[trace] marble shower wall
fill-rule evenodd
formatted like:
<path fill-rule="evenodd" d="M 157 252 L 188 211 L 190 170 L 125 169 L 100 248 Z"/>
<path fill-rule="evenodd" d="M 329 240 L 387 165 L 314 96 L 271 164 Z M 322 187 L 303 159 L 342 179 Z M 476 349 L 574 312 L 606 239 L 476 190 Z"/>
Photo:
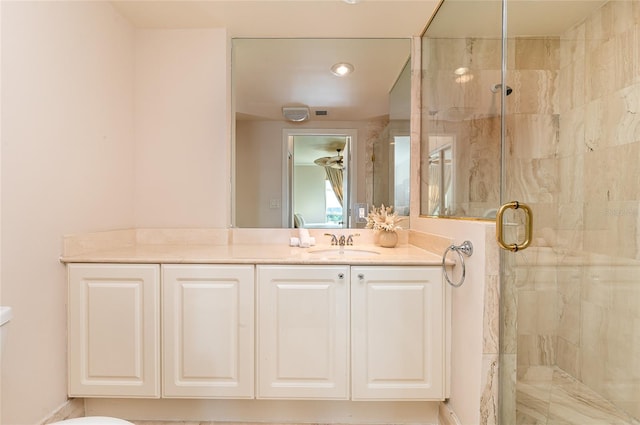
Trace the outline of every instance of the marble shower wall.
<path fill-rule="evenodd" d="M 640 251 L 639 209 L 640 204 L 640 0 L 611 1 L 557 38 L 519 38 L 508 41 L 508 83 L 515 91 L 507 100 L 507 192 L 516 199 L 526 199 L 535 212 L 534 248 L 519 254 L 506 275 L 513 305 L 503 307 L 512 314 L 508 321 L 514 329 L 503 329 L 503 335 L 513 340 L 503 341 L 506 353 L 517 353 L 518 377 L 525 376 L 533 365 L 557 365 L 634 417 L 640 418 Z"/>

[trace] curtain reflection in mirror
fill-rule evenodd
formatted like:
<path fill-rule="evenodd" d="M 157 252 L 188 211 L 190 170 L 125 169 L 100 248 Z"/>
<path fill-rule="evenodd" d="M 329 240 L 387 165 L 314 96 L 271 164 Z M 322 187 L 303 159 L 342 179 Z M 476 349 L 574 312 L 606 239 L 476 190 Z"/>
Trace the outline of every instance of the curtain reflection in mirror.
<path fill-rule="evenodd" d="M 343 189 L 343 169 L 338 169 L 330 167 L 325 167 L 326 178 L 330 183 L 330 185 L 340 205 L 343 206 L 343 200 L 344 196 Z"/>

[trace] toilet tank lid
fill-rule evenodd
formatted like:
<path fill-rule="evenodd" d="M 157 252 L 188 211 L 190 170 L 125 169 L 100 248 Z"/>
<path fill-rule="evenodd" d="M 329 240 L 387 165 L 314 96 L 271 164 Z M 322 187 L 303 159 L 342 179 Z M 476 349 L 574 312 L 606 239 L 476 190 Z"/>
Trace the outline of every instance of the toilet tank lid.
<path fill-rule="evenodd" d="M 12 319 L 12 311 L 11 307 L 5 306 L 0 306 L 0 326 L 1 326 L 8 322 Z"/>

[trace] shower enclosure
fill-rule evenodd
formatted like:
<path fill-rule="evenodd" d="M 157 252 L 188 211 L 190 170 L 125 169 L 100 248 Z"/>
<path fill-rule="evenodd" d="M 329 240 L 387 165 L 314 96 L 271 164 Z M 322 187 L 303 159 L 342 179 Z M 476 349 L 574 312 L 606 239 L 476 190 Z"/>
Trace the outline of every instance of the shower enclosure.
<path fill-rule="evenodd" d="M 422 212 L 427 215 L 492 218 L 500 204 L 516 200 L 531 207 L 534 224 L 530 247 L 516 252 L 501 252 L 500 423 L 504 425 L 547 424 L 640 424 L 640 0 L 607 1 L 445 0 L 423 36 L 422 133 Z M 448 205 L 435 194 L 443 189 L 441 181 L 429 182 L 425 165 L 442 140 L 449 140 L 453 149 L 453 195 Z M 524 214 L 511 209 L 503 219 L 505 239 L 516 242 L 524 240 Z"/>

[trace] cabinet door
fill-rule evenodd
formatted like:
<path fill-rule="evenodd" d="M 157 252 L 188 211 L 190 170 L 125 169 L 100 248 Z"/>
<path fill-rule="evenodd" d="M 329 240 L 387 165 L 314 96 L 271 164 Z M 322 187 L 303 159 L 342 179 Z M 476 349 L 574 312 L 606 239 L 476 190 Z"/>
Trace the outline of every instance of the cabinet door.
<path fill-rule="evenodd" d="M 254 398 L 254 265 L 164 265 L 162 269 L 163 286 L 163 397 Z"/>
<path fill-rule="evenodd" d="M 348 351 L 349 327 L 348 304 L 349 297 L 348 284 L 349 266 L 258 266 L 258 398 L 315 399 L 347 399 L 349 382 Z"/>
<path fill-rule="evenodd" d="M 69 288 L 68 339 L 69 396 L 76 397 L 106 396 L 121 397 L 160 397 L 159 360 L 159 265 L 69 264 L 68 269 Z"/>
<path fill-rule="evenodd" d="M 380 399 L 412 400 L 419 399 L 444 399 L 445 370 L 444 295 L 441 270 L 437 268 L 415 267 L 379 267 L 353 267 L 351 271 L 352 363 L 352 396 L 353 400 Z"/>

